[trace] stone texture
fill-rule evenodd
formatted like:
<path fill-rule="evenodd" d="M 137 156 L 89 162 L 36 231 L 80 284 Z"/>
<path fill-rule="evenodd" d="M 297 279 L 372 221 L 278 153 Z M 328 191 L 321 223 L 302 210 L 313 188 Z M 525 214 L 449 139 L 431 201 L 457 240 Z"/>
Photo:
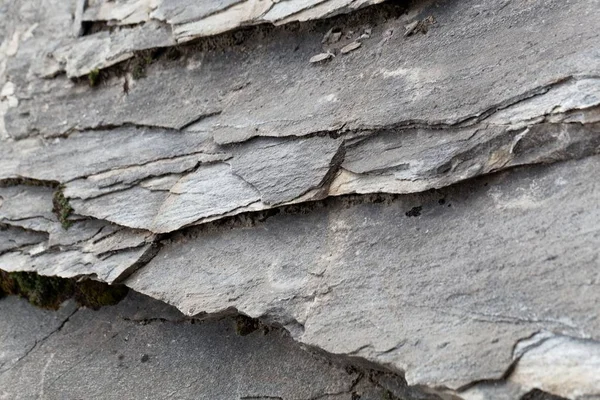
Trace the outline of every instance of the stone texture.
<path fill-rule="evenodd" d="M 375 385 L 365 382 L 361 388 L 355 390 L 354 386 L 360 375 L 305 351 L 278 330 L 264 333 L 261 329 L 242 337 L 236 334 L 234 317 L 205 321 L 191 321 L 160 303 L 131 292 L 126 299 L 117 306 L 105 307 L 98 311 L 82 309 L 75 312 L 69 304 L 56 313 L 37 310 L 22 300 L 13 297 L 0 300 L 0 330 L 1 334 L 0 353 L 6 359 L 20 356 L 18 361 L 6 365 L 0 373 L 0 398 L 17 400 L 38 398 L 55 399 L 75 398 L 132 399 L 163 398 L 192 399 L 204 398 L 228 400 L 269 398 L 295 400 L 322 398 L 329 400 L 350 400 L 353 393 L 368 391 L 380 398 L 386 393 Z M 42 325 L 39 333 L 31 325 Z"/>
<path fill-rule="evenodd" d="M 353 382 L 365 398 L 391 397 L 418 397 L 393 388 L 402 377 L 445 399 L 535 399 L 543 390 L 571 399 L 600 397 L 597 380 L 598 315 L 598 186 L 595 180 L 600 163 L 599 0 L 527 2 L 480 0 L 380 4 L 345 16 L 338 15 L 380 2 L 376 0 L 191 1 L 129 0 L 16 0 L 0 5 L 0 269 L 121 282 L 178 307 L 186 314 L 218 313 L 232 308 L 286 328 L 297 341 L 388 372 Z M 289 393 L 253 394 L 289 398 L 353 398 L 344 376 L 343 385 L 326 395 L 293 387 Z M 72 226 L 65 231 L 52 208 L 59 190 L 73 210 L 67 217 Z M 55 398 L 64 398 L 67 385 L 79 378 L 75 371 L 56 378 Z M 172 374 L 158 389 L 196 390 Z M 150 397 L 142 378 L 115 386 L 115 398 L 127 385 Z M 26 383 L 41 371 L 1 378 Z M 168 334 L 188 336 L 176 323 Z M 108 390 L 106 384 L 80 390 Z M 246 396 L 240 391 L 223 398 Z"/>
<path fill-rule="evenodd" d="M 402 197 L 387 204 L 344 205 L 352 200 L 341 200 L 299 215 L 278 215 L 254 227 L 198 229 L 172 239 L 149 264 L 129 278 L 125 283 L 136 290 L 167 301 L 191 316 L 199 312 L 218 312 L 233 307 L 251 316 L 264 318 L 285 325 L 295 339 L 328 351 L 362 357 L 405 373 L 409 384 L 442 385 L 457 389 L 477 380 L 500 379 L 512 363 L 514 343 L 543 329 L 575 337 L 599 340 L 598 316 L 588 308 L 599 300 L 597 287 L 598 233 L 598 186 L 588 180 L 600 166 L 600 157 L 591 157 L 580 161 L 563 163 L 550 168 L 524 169 L 423 195 Z"/>
<path fill-rule="evenodd" d="M 231 162 L 234 173 L 240 176 L 260 192 L 262 202 L 268 205 L 274 205 L 291 201 L 301 196 L 312 189 L 321 187 L 326 177 L 331 171 L 335 171 L 334 164 L 341 162 L 341 157 L 335 158 L 339 154 L 341 140 L 327 140 L 317 137 L 299 140 L 273 140 L 268 139 L 253 141 L 249 146 L 239 148 Z"/>
<path fill-rule="evenodd" d="M 24 177 L 62 182 L 78 214 L 161 233 L 239 213 L 348 193 L 412 193 L 445 186 L 472 177 L 518 165 L 544 163 L 587 156 L 598 152 L 598 96 L 597 59 L 590 56 L 595 32 L 586 21 L 597 17 L 597 7 L 581 2 L 572 4 L 573 14 L 558 3 L 553 7 L 534 5 L 520 9 L 510 2 L 496 10 L 496 4 L 482 4 L 479 9 L 498 11 L 487 18 L 469 16 L 469 2 L 434 9 L 421 4 L 394 18 L 390 7 L 383 15 L 333 23 L 345 34 L 338 44 L 320 43 L 329 26 L 303 25 L 293 35 L 282 29 L 273 29 L 267 38 L 261 28 L 245 33 L 241 45 L 228 46 L 224 39 L 214 39 L 186 49 L 179 60 L 153 59 L 143 79 L 131 79 L 131 73 L 106 78 L 96 89 L 58 76 L 51 79 L 34 79 L 37 59 L 27 51 L 8 57 L 5 125 L 6 135 L 18 140 L 4 142 L 0 164 L 0 178 Z M 507 47 L 527 16 L 528 25 L 546 27 L 557 35 L 530 34 L 534 49 L 552 49 L 553 57 L 572 61 L 547 65 L 545 52 L 525 51 L 514 57 Z M 203 169 L 221 168 L 218 187 L 225 189 L 207 202 L 201 193 L 173 193 L 176 182 L 191 180 Z M 306 62 L 317 49 L 354 41 L 359 34 L 363 46 L 351 55 L 338 56 L 326 65 L 316 66 Z M 407 22 L 433 13 L 436 21 L 427 35 L 392 35 Z M 153 9 L 142 2 L 91 3 L 90 9 L 108 7 L 124 19 L 132 9 Z M 329 3 L 281 2 L 271 11 L 315 6 L 310 11 Z M 221 167 L 198 165 L 220 161 L 228 162 L 238 179 Z M 35 34 L 17 46 L 28 50 L 40 39 Z M 507 84 L 496 84 L 514 70 L 525 71 Z M 164 13 L 178 15 L 181 4 L 172 3 Z M 122 30 L 97 33 L 116 41 Z M 54 31 L 44 42 L 61 42 L 61 36 Z M 260 192 L 259 200 L 249 193 L 248 184 Z M 575 13 L 581 32 L 571 28 Z M 70 50 L 89 60 L 77 47 L 67 46 Z M 208 16 L 221 15 L 197 5 Z M 84 42 L 95 35 L 69 39 Z M 494 52 L 475 51 L 485 45 Z M 201 210 L 190 209 L 190 204 L 201 204 Z M 463 56 L 467 49 L 473 49 L 473 56 Z M 507 40 L 491 45 L 498 36 Z M 475 43 L 472 32 L 480 32 Z M 231 6 L 247 6 L 246 1 Z"/>
<path fill-rule="evenodd" d="M 126 276 L 136 269 L 138 264 L 154 254 L 156 250 L 153 246 L 154 236 L 151 232 L 139 230 L 125 229 L 102 220 L 90 220 L 72 217 L 73 224 L 68 231 L 63 227 L 52 210 L 55 189 L 50 187 L 22 185 L 0 187 L 0 223 L 4 227 L 0 231 L 0 269 L 7 271 L 35 271 L 43 275 L 56 275 L 65 277 L 92 276 L 108 282 L 113 282 Z"/>
<path fill-rule="evenodd" d="M 8 297 L 0 300 L 0 339 L 0 376 L 4 375 L 7 371 L 14 367 L 31 353 L 38 349 L 38 344 L 57 331 L 76 310 L 75 303 L 67 303 L 56 312 L 39 309 L 16 297 Z M 9 386 L 9 381 L 5 381 L 1 386 L 5 388 Z M 0 391 L 0 398 L 10 398 Z"/>

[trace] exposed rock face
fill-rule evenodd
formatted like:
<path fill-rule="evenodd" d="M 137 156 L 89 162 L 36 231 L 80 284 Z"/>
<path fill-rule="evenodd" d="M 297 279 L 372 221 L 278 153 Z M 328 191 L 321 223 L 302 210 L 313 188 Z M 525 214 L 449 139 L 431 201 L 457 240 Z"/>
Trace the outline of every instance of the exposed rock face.
<path fill-rule="evenodd" d="M 595 178 L 600 167 L 600 3 L 596 0 L 529 2 L 481 0 L 381 4 L 345 14 L 381 0 L 54 1 L 10 1 L 0 12 L 0 269 L 120 283 L 177 307 L 186 316 L 235 310 L 264 322 L 283 326 L 295 341 L 344 357 L 351 356 L 404 377 L 408 384 L 431 388 L 438 395 L 474 399 L 520 398 L 540 390 L 571 399 L 600 397 L 599 253 L 600 245 L 600 190 Z M 267 396 L 303 399 L 333 393 L 352 397 L 350 388 L 325 389 L 313 393 L 291 392 Z"/>
<path fill-rule="evenodd" d="M 319 398 L 330 400 L 350 400 L 353 393 L 375 400 L 385 397 L 386 390 L 357 371 L 332 364 L 321 357 L 306 352 L 279 331 L 265 332 L 258 330 L 243 336 L 236 334 L 234 317 L 223 317 L 210 321 L 188 320 L 174 310 L 139 295 L 133 295 L 115 307 L 108 307 L 96 312 L 85 309 L 75 310 L 70 302 L 57 313 L 37 310 L 19 298 L 10 298 L 0 301 L 0 334 L 3 338 L 12 335 L 9 328 L 20 327 L 25 328 L 14 339 L 1 341 L 0 399 L 66 398 L 141 399 L 146 398 L 209 399 L 249 399 L 280 398 L 300 400 Z M 43 324 L 44 338 L 36 337 L 34 328 L 26 324 Z"/>

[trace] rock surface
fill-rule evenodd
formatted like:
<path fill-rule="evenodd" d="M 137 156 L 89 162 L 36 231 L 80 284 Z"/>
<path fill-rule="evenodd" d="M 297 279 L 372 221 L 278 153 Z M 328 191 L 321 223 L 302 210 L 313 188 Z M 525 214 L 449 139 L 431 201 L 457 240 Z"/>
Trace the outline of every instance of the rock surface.
<path fill-rule="evenodd" d="M 173 309 L 140 295 L 132 294 L 119 305 L 95 311 L 84 309 L 76 310 L 70 302 L 56 312 L 40 310 L 13 296 L 0 301 L 0 354 L 3 367 L 0 371 L 0 398 L 16 400 L 27 399 L 73 399 L 77 398 L 130 399 L 166 398 L 189 399 L 272 399 L 301 400 L 319 398 L 330 400 L 350 400 L 353 394 L 364 395 L 366 399 L 378 399 L 385 395 L 385 389 L 369 381 L 358 372 L 333 364 L 317 355 L 306 352 L 280 331 L 264 332 L 260 329 L 244 336 L 237 335 L 235 318 L 225 317 L 211 321 L 187 320 Z M 41 326 L 39 333 L 30 325 Z M 23 331 L 14 332 L 17 327 Z"/>
<path fill-rule="evenodd" d="M 271 319 L 285 326 L 297 340 L 337 354 L 353 354 L 406 373 L 409 384 L 438 385 L 459 389 L 475 381 L 502 378 L 515 357 L 512 346 L 542 329 L 584 339 L 600 340 L 600 319 L 588 307 L 600 301 L 597 263 L 600 240 L 599 187 L 588 182 L 600 167 L 599 156 L 542 169 L 528 169 L 506 173 L 431 193 L 355 205 L 343 198 L 301 215 L 277 215 L 253 227 L 198 228 L 172 238 L 151 262 L 124 282 L 136 290 L 167 301 L 191 316 L 201 311 L 218 312 L 231 307 L 253 317 Z"/>
<path fill-rule="evenodd" d="M 600 236 L 600 192 L 596 177 L 600 168 L 600 4 L 598 0 L 523 2 L 486 0 L 382 3 L 378 0 L 175 0 L 68 1 L 16 0 L 0 5 L 0 270 L 35 271 L 42 275 L 119 282 L 175 306 L 188 316 L 236 310 L 266 323 L 284 326 L 294 340 L 337 356 L 376 366 L 446 398 L 499 399 L 537 396 L 537 389 L 570 399 L 600 398 L 598 287 Z M 263 396 L 305 399 L 336 393 L 340 399 L 353 395 L 346 383 L 332 391 L 317 385 L 311 394 L 294 386 L 286 395 L 229 393 L 224 398 Z M 50 320 L 55 317 L 23 310 L 23 318 Z M 176 324 L 169 327 L 169 335 L 188 335 Z M 11 355 L 32 346 L 16 341 Z M 68 381 L 52 388 L 59 399 Z M 172 376 L 176 386 L 183 390 L 183 378 Z"/>

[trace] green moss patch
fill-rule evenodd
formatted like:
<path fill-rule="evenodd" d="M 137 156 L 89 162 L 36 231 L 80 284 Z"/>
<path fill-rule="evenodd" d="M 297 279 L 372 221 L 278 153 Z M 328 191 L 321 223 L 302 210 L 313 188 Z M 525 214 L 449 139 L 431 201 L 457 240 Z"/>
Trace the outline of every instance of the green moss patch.
<path fill-rule="evenodd" d="M 71 226 L 72 222 L 69 218 L 73 211 L 73 210 L 63 192 L 64 187 L 60 186 L 55 192 L 53 198 L 53 211 L 56 215 L 63 228 L 66 230 Z"/>
<path fill-rule="evenodd" d="M 34 272 L 7 272 L 0 270 L 0 297 L 8 295 L 16 295 L 27 299 L 33 305 L 47 309 L 58 309 L 61 303 L 73 297 L 80 306 L 97 309 L 103 306 L 118 304 L 126 295 L 129 289 L 122 285 L 113 285 L 91 280 L 76 281 L 72 279 L 42 276 Z"/>
<path fill-rule="evenodd" d="M 90 87 L 94 87 L 98 85 L 100 81 L 100 71 L 97 69 L 93 69 L 95 70 L 90 71 L 88 75 L 88 82 Z"/>

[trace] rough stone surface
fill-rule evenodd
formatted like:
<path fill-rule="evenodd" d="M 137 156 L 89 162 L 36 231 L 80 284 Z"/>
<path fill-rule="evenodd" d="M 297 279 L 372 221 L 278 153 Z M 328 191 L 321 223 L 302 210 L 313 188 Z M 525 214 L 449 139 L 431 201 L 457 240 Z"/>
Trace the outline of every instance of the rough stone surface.
<path fill-rule="evenodd" d="M 371 393 L 365 398 L 374 400 L 385 395 L 384 389 L 363 379 L 360 373 L 332 363 L 321 357 L 305 351 L 279 330 L 265 332 L 261 329 L 244 336 L 237 335 L 235 318 L 227 317 L 205 321 L 187 320 L 174 309 L 135 293 L 131 294 L 117 306 L 105 307 L 98 311 L 73 308 L 71 304 L 64 305 L 58 312 L 41 311 L 32 307 L 23 300 L 13 297 L 0 300 L 0 347 L 1 361 L 7 360 L 0 371 L 0 399 L 69 399 L 73 398 L 134 399 L 160 398 L 195 399 L 265 399 L 305 400 L 319 398 L 330 400 L 350 400 L 353 394 Z"/>
<path fill-rule="evenodd" d="M 67 303 L 56 312 L 39 309 L 16 297 L 8 297 L 0 300 L 0 377 L 37 349 L 39 344 L 54 333 L 76 310 L 74 303 Z M 1 387 L 8 387 L 10 382 L 4 381 Z M 0 398 L 9 398 L 0 390 Z"/>
<path fill-rule="evenodd" d="M 244 33 L 239 45 L 227 46 L 227 41 L 215 39 L 185 48 L 177 60 L 156 56 L 137 56 L 145 66 L 145 78 L 132 77 L 139 66 L 114 77 L 109 73 L 95 89 L 58 75 L 51 79 L 37 79 L 36 64 L 41 57 L 32 57 L 29 51 L 63 40 L 64 32 L 35 32 L 47 27 L 39 25 L 6 61 L 5 137 L 9 138 L 2 147 L 1 178 L 23 177 L 63 182 L 78 214 L 161 233 L 238 213 L 346 193 L 409 193 L 447 186 L 458 181 L 517 165 L 549 162 L 586 156 L 598 152 L 599 95 L 598 58 L 594 56 L 597 33 L 591 26 L 600 16 L 594 3 L 580 1 L 567 5 L 478 4 L 474 15 L 470 2 L 448 3 L 445 7 L 415 6 L 402 15 L 389 6 L 386 12 L 353 20 L 332 22 L 345 36 L 337 44 L 321 43 L 328 26 L 304 24 L 291 31 L 279 27 L 265 32 L 257 28 Z M 171 182 L 194 180 L 198 164 L 225 161 L 242 180 L 230 176 L 216 185 L 232 196 L 231 204 L 215 204 L 212 200 L 196 212 L 187 206 L 205 201 L 200 192 L 167 194 Z M 363 46 L 352 54 L 340 55 L 321 67 L 306 61 L 324 47 L 333 52 L 358 35 Z M 90 4 L 89 13 L 123 16 L 148 5 L 143 2 Z M 405 22 L 433 14 L 436 22 L 426 35 L 398 35 Z M 532 47 L 515 53 L 512 39 L 527 33 Z M 170 12 L 160 5 L 154 11 L 181 15 L 184 4 L 172 3 Z M 310 7 L 310 2 L 286 2 L 277 3 L 273 11 L 282 7 Z M 98 32 L 110 40 L 117 40 L 122 30 Z M 68 46 L 70 52 L 89 60 L 77 46 Z M 163 177 L 157 189 L 145 179 Z M 250 195 L 248 184 L 260 191 L 260 199 Z M 197 5 L 210 18 L 221 15 Z M 70 39 L 82 44 L 94 34 Z M 548 64 L 547 58 L 569 60 Z M 56 7 L 57 18 L 68 11 Z M 101 11 L 126 6 L 126 11 Z M 240 1 L 226 11 L 249 3 Z M 189 201 L 175 201 L 171 198 L 189 197 Z M 134 201 L 141 196 L 149 198 L 144 202 Z M 270 139 L 247 141 L 256 136 Z M 336 140 L 323 136 L 329 132 Z"/>
<path fill-rule="evenodd" d="M 295 340 L 390 374 L 446 399 L 534 399 L 543 391 L 574 400 L 599 397 L 597 350 L 600 329 L 598 315 L 599 225 L 597 172 L 600 166 L 600 4 L 598 0 L 544 1 L 449 0 L 382 3 L 378 0 L 69 0 L 16 0 L 0 4 L 0 268 L 7 271 L 35 271 L 42 274 L 120 282 L 178 307 L 185 314 L 219 313 L 232 308 L 268 323 L 283 325 Z M 314 398 L 318 394 L 292 390 L 281 398 Z M 371 378 L 353 383 L 371 394 Z M 346 387 L 331 399 L 353 396 Z"/>
<path fill-rule="evenodd" d="M 271 319 L 287 327 L 297 340 L 332 352 L 362 357 L 405 373 L 409 384 L 442 385 L 457 389 L 477 380 L 501 379 L 513 360 L 513 344 L 543 329 L 578 338 L 600 340 L 598 315 L 588 307 L 600 301 L 598 287 L 599 210 L 600 188 L 588 180 L 600 167 L 599 156 L 545 168 L 517 170 L 431 193 L 400 198 L 387 204 L 346 205 L 353 201 L 341 199 L 302 215 L 278 215 L 254 227 L 198 229 L 173 237 L 151 262 L 127 280 L 126 285 L 151 296 L 163 299 L 190 315 L 200 312 L 217 312 L 233 307 L 250 316 Z"/>

